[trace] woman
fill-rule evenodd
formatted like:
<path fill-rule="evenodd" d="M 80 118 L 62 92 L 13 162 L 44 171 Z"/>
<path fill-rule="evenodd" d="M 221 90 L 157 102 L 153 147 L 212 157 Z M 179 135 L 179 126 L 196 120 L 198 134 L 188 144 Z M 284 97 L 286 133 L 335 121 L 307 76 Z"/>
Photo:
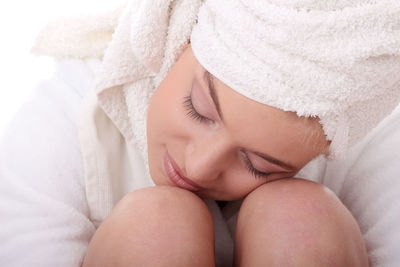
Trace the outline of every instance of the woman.
<path fill-rule="evenodd" d="M 322 185 L 301 179 L 294 179 L 309 162 L 322 153 L 330 157 L 341 157 L 399 103 L 399 93 L 396 85 L 399 62 L 395 56 L 399 42 L 394 26 L 399 13 L 398 4 L 350 3 L 286 3 L 279 5 L 262 1 L 243 2 L 239 1 L 132 1 L 123 11 L 100 66 L 93 92 L 89 91 L 79 122 L 80 149 L 83 155 L 85 207 L 79 210 L 82 220 L 62 229 L 73 229 L 68 236 L 75 242 L 79 240 L 79 253 L 65 242 L 54 243 L 75 255 L 75 262 L 80 264 L 85 253 L 84 266 L 116 266 L 121 265 L 166 266 L 231 266 L 233 242 L 235 263 L 239 266 L 277 265 L 290 266 L 368 266 L 366 251 L 357 223 L 343 204 Z M 84 29 L 79 33 L 86 37 L 87 53 L 71 49 L 70 55 L 88 56 L 106 36 L 101 34 L 88 34 Z M 99 20 L 100 25 L 92 24 L 106 32 L 107 21 Z M 369 40 L 367 47 L 359 46 Z M 208 199 L 219 200 L 218 205 Z M 65 203 L 66 196 L 59 201 Z"/>
<path fill-rule="evenodd" d="M 309 181 L 291 178 L 307 163 L 327 150 L 328 144 L 318 121 L 301 119 L 294 114 L 258 103 L 239 94 L 213 77 L 198 63 L 189 45 L 152 97 L 149 107 L 147 124 L 150 172 L 156 187 L 134 191 L 123 198 L 108 218 L 100 226 L 91 242 L 84 266 L 214 266 L 214 234 L 212 216 L 198 197 L 226 201 L 245 199 L 240 209 L 235 242 L 235 265 L 241 266 L 367 266 L 368 262 L 364 243 L 356 222 L 349 212 L 327 188 Z"/>

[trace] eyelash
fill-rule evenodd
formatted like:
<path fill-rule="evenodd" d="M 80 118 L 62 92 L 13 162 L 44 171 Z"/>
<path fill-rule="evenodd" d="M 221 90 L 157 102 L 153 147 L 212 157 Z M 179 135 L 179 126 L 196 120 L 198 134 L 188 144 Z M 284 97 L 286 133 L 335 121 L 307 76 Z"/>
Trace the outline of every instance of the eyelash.
<path fill-rule="evenodd" d="M 184 107 L 185 107 L 187 111 L 187 115 L 196 121 L 198 121 L 201 123 L 213 123 L 214 121 L 198 113 L 195 109 L 192 102 L 191 95 L 184 97 Z"/>
<path fill-rule="evenodd" d="M 196 121 L 200 122 L 201 123 L 213 123 L 214 121 L 198 113 L 195 109 L 192 102 L 191 95 L 184 97 L 184 101 L 183 102 L 184 106 L 187 111 L 187 115 Z M 249 172 L 257 179 L 269 178 L 267 177 L 272 173 L 269 173 L 261 172 L 254 168 L 251 163 L 248 157 L 245 153 L 243 153 L 245 157 L 246 161 L 245 159 L 246 166 Z"/>
<path fill-rule="evenodd" d="M 247 155 L 243 152 L 244 155 L 246 160 L 245 159 L 246 166 L 249 172 L 257 179 L 263 179 L 268 178 L 271 173 L 269 173 L 261 172 L 254 168 L 251 163 Z"/>

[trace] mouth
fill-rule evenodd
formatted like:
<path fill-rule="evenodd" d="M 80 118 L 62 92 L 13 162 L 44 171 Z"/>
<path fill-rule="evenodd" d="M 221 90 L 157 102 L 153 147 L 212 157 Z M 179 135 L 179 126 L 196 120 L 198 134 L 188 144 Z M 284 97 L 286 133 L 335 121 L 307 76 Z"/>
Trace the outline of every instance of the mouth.
<path fill-rule="evenodd" d="M 198 191 L 203 189 L 205 189 L 191 181 L 183 176 L 178 166 L 174 161 L 170 155 L 169 155 L 167 149 L 164 155 L 164 167 L 167 174 L 170 180 L 177 186 L 183 189 L 185 189 L 191 191 Z"/>

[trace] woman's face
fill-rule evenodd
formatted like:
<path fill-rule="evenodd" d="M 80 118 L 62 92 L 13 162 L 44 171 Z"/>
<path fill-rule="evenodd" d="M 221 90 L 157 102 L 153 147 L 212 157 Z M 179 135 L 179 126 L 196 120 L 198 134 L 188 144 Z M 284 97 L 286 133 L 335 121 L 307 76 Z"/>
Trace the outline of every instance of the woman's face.
<path fill-rule="evenodd" d="M 326 144 L 322 130 L 317 121 L 306 123 L 295 115 L 254 101 L 236 92 L 206 71 L 195 58 L 189 45 L 152 96 L 147 116 L 147 130 L 150 173 L 155 184 L 178 186 L 192 191 L 201 197 L 219 200 L 235 200 L 243 197 L 259 186 L 267 182 L 281 178 L 292 177 L 308 162 L 321 153 Z M 306 141 L 306 137 L 312 131 L 321 131 L 314 140 Z"/>

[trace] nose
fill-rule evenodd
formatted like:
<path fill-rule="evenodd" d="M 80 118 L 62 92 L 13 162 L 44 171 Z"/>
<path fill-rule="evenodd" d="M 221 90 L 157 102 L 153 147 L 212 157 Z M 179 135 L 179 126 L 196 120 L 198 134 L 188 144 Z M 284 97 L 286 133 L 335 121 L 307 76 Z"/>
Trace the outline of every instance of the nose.
<path fill-rule="evenodd" d="M 185 173 L 188 178 L 200 184 L 217 179 L 220 177 L 220 176 L 229 165 L 234 157 L 234 147 L 232 141 L 226 135 L 220 134 L 221 135 L 201 136 L 191 139 L 186 148 L 185 155 Z"/>

